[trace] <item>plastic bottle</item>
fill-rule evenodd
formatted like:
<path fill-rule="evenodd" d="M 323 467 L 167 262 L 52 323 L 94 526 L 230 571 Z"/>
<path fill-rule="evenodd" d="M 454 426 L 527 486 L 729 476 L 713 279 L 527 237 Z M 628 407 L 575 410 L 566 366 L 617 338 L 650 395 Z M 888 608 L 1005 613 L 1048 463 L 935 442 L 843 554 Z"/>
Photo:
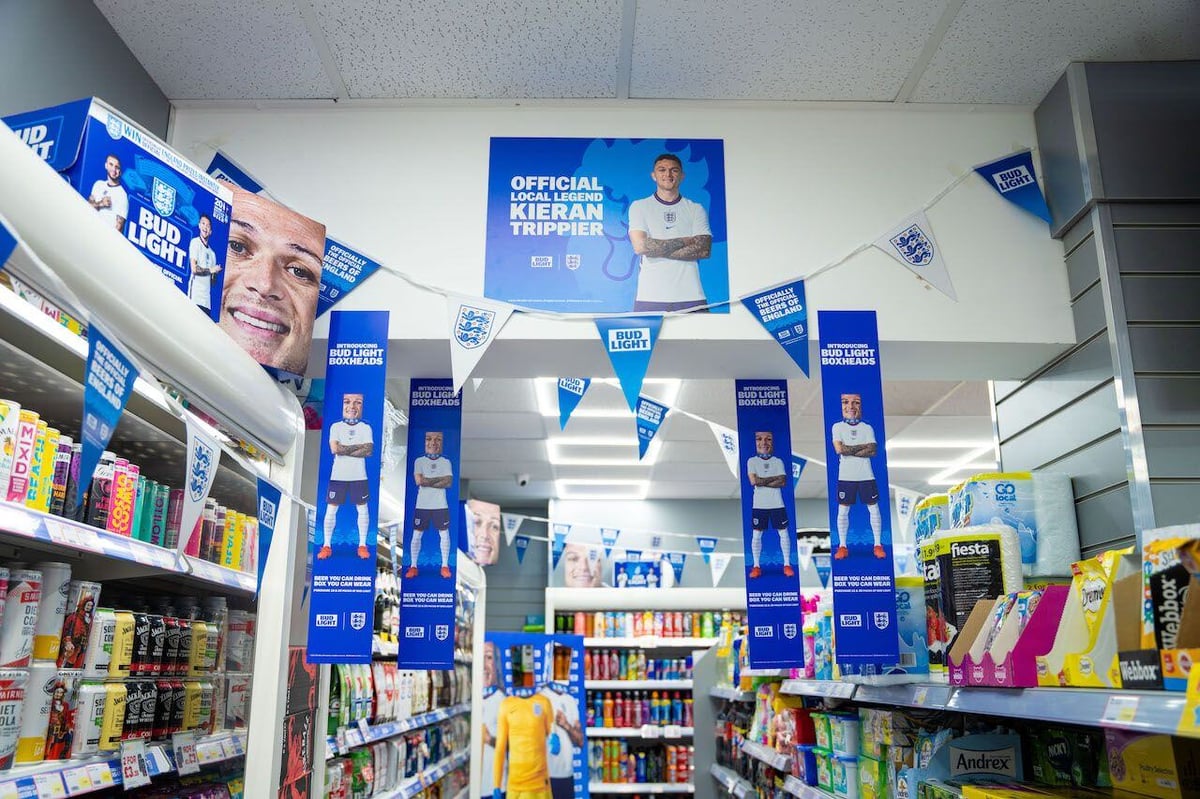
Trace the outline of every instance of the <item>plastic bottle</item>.
<path fill-rule="evenodd" d="M 671 704 L 671 724 L 682 726 L 683 722 L 683 702 L 679 692 L 674 692 Z"/>
<path fill-rule="evenodd" d="M 605 692 L 603 702 L 603 727 L 613 727 L 613 698 L 611 692 Z"/>
<path fill-rule="evenodd" d="M 621 692 L 616 692 L 614 696 L 612 710 L 612 724 L 609 726 L 621 727 L 624 717 L 624 707 L 625 701 L 622 696 Z"/>
<path fill-rule="evenodd" d="M 660 724 L 660 712 L 661 708 L 659 700 L 659 696 L 657 691 L 652 691 L 650 695 L 650 719 L 649 724 L 654 725 Z"/>

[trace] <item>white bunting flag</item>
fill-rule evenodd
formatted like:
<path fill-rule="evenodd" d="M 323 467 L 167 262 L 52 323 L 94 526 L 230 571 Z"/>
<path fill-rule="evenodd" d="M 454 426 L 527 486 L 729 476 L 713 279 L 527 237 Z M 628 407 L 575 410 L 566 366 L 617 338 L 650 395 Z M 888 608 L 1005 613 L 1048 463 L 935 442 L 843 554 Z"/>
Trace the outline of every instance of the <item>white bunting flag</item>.
<path fill-rule="evenodd" d="M 709 421 L 708 424 L 726 460 L 728 468 L 736 479 L 739 475 L 739 458 L 737 432 L 731 428 Z"/>
<path fill-rule="evenodd" d="M 502 513 L 502 524 L 506 539 L 506 544 L 510 546 L 512 545 L 514 537 L 527 517 L 523 515 L 506 513 Z"/>
<path fill-rule="evenodd" d="M 478 392 L 483 382 L 484 378 L 472 378 L 473 386 L 473 391 Z"/>
<path fill-rule="evenodd" d="M 456 393 L 460 391 L 486 350 L 496 338 L 515 309 L 510 305 L 488 299 L 449 294 L 446 298 L 450 336 L 451 359 L 453 386 Z"/>
<path fill-rule="evenodd" d="M 911 527 L 912 519 L 917 502 L 923 497 L 921 493 L 897 487 L 893 487 L 897 517 L 899 524 L 893 540 L 894 544 L 903 541 L 913 542 L 914 536 Z"/>
<path fill-rule="evenodd" d="M 928 219 L 923 211 L 919 211 L 906 218 L 888 233 L 876 240 L 873 245 L 890 255 L 922 279 L 957 302 L 957 297 L 938 244 L 935 239 Z"/>
<path fill-rule="evenodd" d="M 181 519 L 178 540 L 178 551 L 184 554 L 199 555 L 200 531 L 197 525 L 200 520 L 216 474 L 221 452 L 218 443 L 189 416 L 185 416 L 187 436 L 187 460 Z"/>
<path fill-rule="evenodd" d="M 713 586 L 716 587 L 720 582 L 731 560 L 731 555 L 727 553 L 712 552 L 710 556 L 710 564 Z"/>
<path fill-rule="evenodd" d="M 797 543 L 797 562 L 800 568 L 801 575 L 808 570 L 812 562 L 813 545 L 809 543 Z"/>

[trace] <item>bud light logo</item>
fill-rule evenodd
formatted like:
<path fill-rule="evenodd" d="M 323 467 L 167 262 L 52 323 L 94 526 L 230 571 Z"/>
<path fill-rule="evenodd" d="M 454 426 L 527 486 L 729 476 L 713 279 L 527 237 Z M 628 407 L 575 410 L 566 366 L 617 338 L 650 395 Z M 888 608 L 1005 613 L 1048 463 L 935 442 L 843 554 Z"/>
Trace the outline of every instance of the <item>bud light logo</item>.
<path fill-rule="evenodd" d="M 991 177 L 997 188 L 1002 193 L 1006 193 L 1015 189 L 1034 183 L 1034 179 L 1027 169 L 1021 164 L 1011 169 L 993 173 Z"/>
<path fill-rule="evenodd" d="M 275 503 L 266 497 L 260 497 L 258 515 L 259 521 L 264 527 L 273 528 L 275 525 L 275 521 L 277 508 Z"/>
<path fill-rule="evenodd" d="M 317 614 L 315 618 L 315 626 L 323 628 L 337 628 L 337 618 L 336 614 Z"/>
<path fill-rule="evenodd" d="M 610 352 L 651 351 L 650 329 L 646 327 L 639 328 L 617 329 L 609 330 L 607 345 Z"/>

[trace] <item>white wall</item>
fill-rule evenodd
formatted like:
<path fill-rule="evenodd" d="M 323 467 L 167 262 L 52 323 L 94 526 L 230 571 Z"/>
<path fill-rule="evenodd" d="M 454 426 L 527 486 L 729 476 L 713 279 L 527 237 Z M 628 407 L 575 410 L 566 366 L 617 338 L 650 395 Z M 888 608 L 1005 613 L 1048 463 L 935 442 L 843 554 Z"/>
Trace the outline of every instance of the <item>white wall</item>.
<path fill-rule="evenodd" d="M 810 272 L 882 233 L 972 165 L 1035 143 L 1031 111 L 1017 109 L 885 110 L 850 108 L 629 102 L 624 104 L 444 105 L 382 108 L 287 106 L 259 110 L 180 107 L 175 115 L 172 143 L 203 165 L 215 147 L 224 150 L 295 208 L 326 223 L 330 233 L 429 285 L 475 295 L 482 293 L 489 136 L 715 137 L 725 139 L 732 296 Z M 1042 223 L 1003 201 L 980 180 L 970 178 L 929 213 L 959 296 L 957 305 L 920 282 L 882 252 L 871 250 L 809 284 L 809 308 L 877 308 L 887 374 L 894 378 L 1023 377 L 1074 340 L 1062 251 Z M 783 372 L 791 362 L 740 306 L 731 315 L 669 319 L 650 373 L 694 377 L 752 377 Z M 591 323 L 516 316 L 478 369 L 480 377 L 609 373 Z M 392 308 L 392 363 L 406 374 L 444 374 L 448 357 L 442 301 L 392 276 L 378 276 L 344 302 L 344 307 Z"/>

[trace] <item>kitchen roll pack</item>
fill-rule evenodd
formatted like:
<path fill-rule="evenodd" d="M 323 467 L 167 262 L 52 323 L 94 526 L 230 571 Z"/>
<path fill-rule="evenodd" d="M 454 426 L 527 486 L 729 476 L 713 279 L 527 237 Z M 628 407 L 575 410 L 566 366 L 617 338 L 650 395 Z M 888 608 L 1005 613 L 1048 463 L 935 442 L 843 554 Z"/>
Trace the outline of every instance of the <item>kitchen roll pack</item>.
<path fill-rule="evenodd" d="M 1020 544 L 1017 531 L 1004 524 L 985 524 L 976 526 L 943 530 L 936 534 L 934 548 L 937 563 L 939 608 L 926 610 L 937 614 L 937 635 L 940 641 L 930 640 L 930 646 L 947 653 L 952 647 L 955 637 L 980 599 L 993 600 L 1000 596 L 1021 591 L 1023 587 Z"/>
<path fill-rule="evenodd" d="M 1007 525 L 1017 532 L 1023 574 L 1030 576 L 1062 576 L 1071 574 L 1071 564 L 1081 559 L 1071 479 L 1068 475 L 1049 472 L 1012 472 L 975 475 L 951 489 L 949 503 L 951 527 L 960 528 L 989 524 Z"/>

